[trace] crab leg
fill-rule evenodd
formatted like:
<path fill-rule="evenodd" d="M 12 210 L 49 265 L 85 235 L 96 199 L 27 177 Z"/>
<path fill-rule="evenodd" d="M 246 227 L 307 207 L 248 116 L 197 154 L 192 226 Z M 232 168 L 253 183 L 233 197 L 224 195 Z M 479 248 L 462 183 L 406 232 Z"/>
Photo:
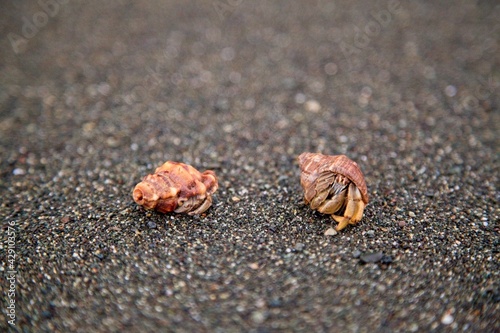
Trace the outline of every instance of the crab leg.
<path fill-rule="evenodd" d="M 354 224 L 360 220 L 361 220 L 365 206 L 361 199 L 361 194 L 358 188 L 352 183 L 351 183 L 348 190 L 347 197 L 347 205 L 343 216 L 332 215 L 335 221 L 339 223 L 335 229 L 339 231 L 345 228 L 349 224 Z"/>
<path fill-rule="evenodd" d="M 211 206 L 212 202 L 212 198 L 211 196 L 207 196 L 200 206 L 193 211 L 187 213 L 190 215 L 195 215 L 203 213 L 205 211 Z"/>
<path fill-rule="evenodd" d="M 325 201 L 328 196 L 329 192 L 329 190 L 328 189 L 319 193 L 314 197 L 310 203 L 311 208 L 316 209 Z"/>
<path fill-rule="evenodd" d="M 318 211 L 325 214 L 333 214 L 341 209 L 346 199 L 346 195 L 347 189 L 344 189 L 325 202 L 320 206 L 318 207 Z"/>

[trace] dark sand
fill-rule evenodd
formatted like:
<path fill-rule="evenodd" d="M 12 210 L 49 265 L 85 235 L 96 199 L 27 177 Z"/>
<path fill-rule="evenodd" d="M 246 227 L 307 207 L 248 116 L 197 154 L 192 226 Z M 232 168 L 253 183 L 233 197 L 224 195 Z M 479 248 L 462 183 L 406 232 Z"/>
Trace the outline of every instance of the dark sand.
<path fill-rule="evenodd" d="M 197 1 L 108 1 L 72 1 L 45 9 L 35 1 L 3 2 L 0 17 L 0 88 L 2 264 L 1 271 L 2 311 L 6 313 L 9 287 L 7 262 L 9 222 L 15 233 L 15 328 L 3 316 L 0 329 L 22 332 L 239 332 L 500 332 L 499 142 L 500 9 L 496 1 L 425 1 L 408 3 L 395 1 L 270 1 L 219 0 Z M 305 151 L 349 155 L 364 171 L 371 199 L 361 222 L 334 236 L 324 236 L 332 220 L 304 206 L 296 156 Z M 166 160 L 183 161 L 201 170 L 214 169 L 221 180 L 216 202 L 203 216 L 163 215 L 144 211 L 131 200 L 132 187 Z M 26 42 L 10 42 L 14 35 Z"/>

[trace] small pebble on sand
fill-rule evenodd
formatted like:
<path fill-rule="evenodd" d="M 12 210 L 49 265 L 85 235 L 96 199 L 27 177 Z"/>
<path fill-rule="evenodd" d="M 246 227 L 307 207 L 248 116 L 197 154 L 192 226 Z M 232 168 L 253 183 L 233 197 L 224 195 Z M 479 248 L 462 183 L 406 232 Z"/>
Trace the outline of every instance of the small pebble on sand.
<path fill-rule="evenodd" d="M 321 110 L 321 106 L 319 102 L 315 100 L 309 100 L 305 103 L 305 107 L 306 111 L 310 112 L 315 113 L 319 112 Z"/>
<path fill-rule="evenodd" d="M 331 228 L 327 229 L 324 233 L 324 235 L 329 236 L 334 236 L 338 234 L 338 233 L 334 228 Z"/>
<path fill-rule="evenodd" d="M 441 319 L 441 323 L 444 325 L 449 325 L 454 322 L 454 318 L 449 312 L 445 313 Z"/>

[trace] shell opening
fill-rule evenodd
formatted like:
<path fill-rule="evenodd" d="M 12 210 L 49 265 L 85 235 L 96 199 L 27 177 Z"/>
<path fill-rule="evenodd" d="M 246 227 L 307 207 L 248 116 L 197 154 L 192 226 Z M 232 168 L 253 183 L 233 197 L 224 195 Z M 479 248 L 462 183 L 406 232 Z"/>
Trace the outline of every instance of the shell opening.
<path fill-rule="evenodd" d="M 143 205 L 144 203 L 144 198 L 143 191 L 141 189 L 137 188 L 135 190 L 134 188 L 133 195 L 134 201 L 140 205 Z"/>

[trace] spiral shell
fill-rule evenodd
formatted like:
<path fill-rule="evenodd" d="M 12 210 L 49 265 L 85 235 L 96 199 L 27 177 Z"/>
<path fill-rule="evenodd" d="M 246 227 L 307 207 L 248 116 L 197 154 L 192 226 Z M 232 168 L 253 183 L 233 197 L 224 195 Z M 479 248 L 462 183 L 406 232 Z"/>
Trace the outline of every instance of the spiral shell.
<path fill-rule="evenodd" d="M 313 209 L 317 210 L 322 213 L 329 214 L 339 223 L 336 229 L 341 230 L 348 224 L 356 224 L 362 217 L 364 209 L 369 200 L 367 188 L 363 175 L 357 163 L 353 161 L 344 155 L 329 156 L 317 153 L 303 153 L 298 158 L 299 164 L 301 171 L 301 184 L 304 190 L 304 201 Z"/>
<path fill-rule="evenodd" d="M 357 163 L 353 161 L 344 155 L 336 155 L 330 156 L 317 153 L 302 153 L 298 158 L 300 166 L 302 172 L 301 177 L 301 183 L 306 191 L 305 196 L 306 201 L 309 202 L 314 197 L 315 193 L 323 191 L 321 187 L 328 184 L 316 184 L 316 181 L 321 174 L 328 173 L 344 176 L 351 181 L 357 186 L 361 193 L 363 201 L 366 205 L 369 201 L 369 198 L 367 188 L 364 177 Z"/>
<path fill-rule="evenodd" d="M 212 204 L 212 195 L 218 188 L 218 183 L 217 178 L 214 172 L 210 170 L 205 171 L 201 173 L 191 166 L 178 162 L 168 161 L 156 169 L 154 174 L 146 175 L 141 182 L 136 185 L 133 191 L 133 198 L 136 203 L 149 210 L 155 210 L 162 213 L 173 212 L 194 215 L 200 214 L 207 210 Z"/>

